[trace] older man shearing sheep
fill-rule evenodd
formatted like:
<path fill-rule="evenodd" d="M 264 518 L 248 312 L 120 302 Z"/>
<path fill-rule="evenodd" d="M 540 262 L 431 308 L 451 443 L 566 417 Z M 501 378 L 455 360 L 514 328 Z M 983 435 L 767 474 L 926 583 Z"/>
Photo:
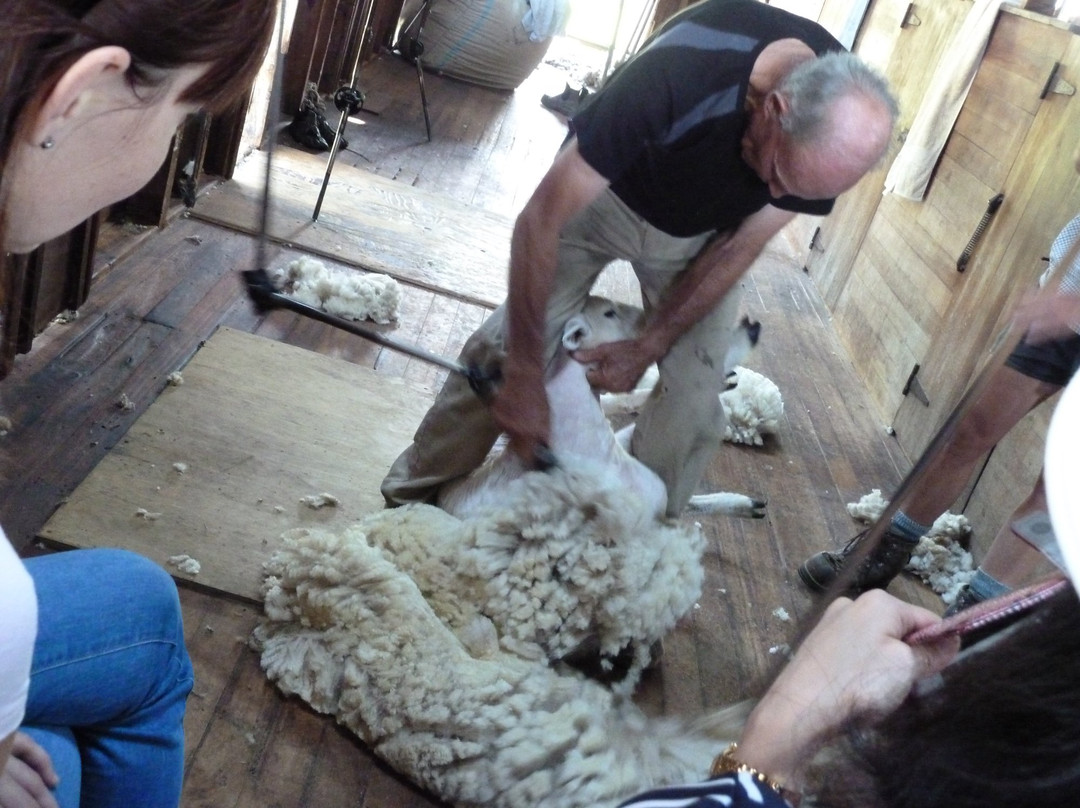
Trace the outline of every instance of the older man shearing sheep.
<path fill-rule="evenodd" d="M 724 384 L 720 351 L 737 310 L 736 283 L 768 242 L 796 213 L 827 214 L 835 197 L 855 184 L 882 156 L 891 137 L 897 107 L 884 80 L 813 22 L 753 0 L 704 0 L 673 17 L 573 116 L 569 138 L 517 219 L 511 247 L 508 299 L 468 341 L 461 356 L 464 361 L 502 361 L 503 384 L 490 407 L 479 401 L 462 378 L 451 376 L 417 431 L 412 445 L 397 459 L 381 486 L 388 505 L 430 500 L 441 485 L 478 467 L 501 431 L 509 434 L 511 448 L 524 458 L 534 458 L 550 435 L 549 408 L 544 391 L 545 370 L 557 350 L 561 325 L 580 308 L 600 271 L 615 258 L 631 262 L 640 284 L 648 321 L 639 337 L 577 354 L 592 365 L 590 380 L 599 388 L 617 392 L 631 389 L 650 364 L 659 362 L 660 381 L 638 419 L 631 452 L 660 475 L 668 489 L 667 514 L 677 515 L 689 499 L 724 433 L 724 416 L 717 396 Z"/>

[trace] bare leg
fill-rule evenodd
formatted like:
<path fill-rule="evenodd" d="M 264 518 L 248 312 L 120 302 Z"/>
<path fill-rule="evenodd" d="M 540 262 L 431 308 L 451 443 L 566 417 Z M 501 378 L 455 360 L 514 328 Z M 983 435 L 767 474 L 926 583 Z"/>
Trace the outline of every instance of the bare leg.
<path fill-rule="evenodd" d="M 1058 390 L 1060 386 L 1034 379 L 1004 364 L 995 371 L 985 390 L 957 425 L 951 439 L 931 461 L 900 504 L 900 509 L 912 520 L 930 526 L 962 493 L 978 461 L 1013 428 L 1031 410 Z"/>
<path fill-rule="evenodd" d="M 1012 589 L 1018 588 L 1035 582 L 1051 573 L 1056 568 L 1038 548 L 1023 539 L 1011 527 L 1016 520 L 1034 512 L 1045 511 L 1047 507 L 1041 472 L 1034 489 L 1000 529 L 979 566 L 988 575 Z"/>
<path fill-rule="evenodd" d="M 849 588 L 856 592 L 875 587 L 883 587 L 904 568 L 919 539 L 942 513 L 949 509 L 963 491 L 978 461 L 1032 409 L 1060 388 L 1058 384 L 1038 380 L 1007 365 L 995 369 L 981 396 L 970 405 L 941 449 L 934 455 L 903 497 L 887 531 L 850 580 Z M 824 591 L 840 573 L 849 555 L 854 551 L 865 534 L 858 535 L 840 551 L 822 551 L 812 556 L 799 567 L 800 579 L 813 590 Z M 971 589 L 978 588 L 983 598 L 991 596 L 1004 588 L 1003 582 L 992 580 L 984 570 L 972 580 Z M 964 608 L 959 597 L 954 607 Z"/>

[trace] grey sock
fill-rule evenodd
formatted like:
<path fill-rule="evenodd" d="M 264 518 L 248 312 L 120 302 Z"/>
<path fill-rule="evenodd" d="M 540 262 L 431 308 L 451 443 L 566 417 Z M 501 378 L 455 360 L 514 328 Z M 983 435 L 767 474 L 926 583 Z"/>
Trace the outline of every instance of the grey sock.
<path fill-rule="evenodd" d="M 983 600 L 991 599 L 1008 593 L 1013 590 L 1007 585 L 1000 582 L 988 574 L 979 566 L 968 584 L 968 588 Z"/>
<path fill-rule="evenodd" d="M 915 543 L 924 535 L 928 533 L 932 526 L 924 525 L 915 521 L 902 512 L 898 510 L 892 517 L 889 531 L 899 537 Z"/>

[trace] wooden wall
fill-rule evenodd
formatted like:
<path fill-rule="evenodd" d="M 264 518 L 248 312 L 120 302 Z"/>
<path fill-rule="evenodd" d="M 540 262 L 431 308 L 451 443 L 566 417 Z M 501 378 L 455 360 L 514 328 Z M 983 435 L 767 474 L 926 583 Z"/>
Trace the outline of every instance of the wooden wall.
<path fill-rule="evenodd" d="M 1080 208 L 1080 181 L 1074 168 L 1075 133 L 1080 130 L 1080 103 L 1072 93 L 1080 78 L 1080 39 L 1057 20 L 1007 7 L 1000 14 L 975 78 L 922 202 L 882 193 L 885 175 L 915 116 L 937 64 L 972 4 L 951 1 L 915 6 L 894 0 L 876 0 L 870 6 L 854 49 L 886 74 L 899 95 L 901 114 L 897 137 L 883 166 L 842 198 L 823 225 L 807 263 L 883 423 L 894 428 L 901 447 L 913 459 L 924 450 L 982 367 L 1016 300 L 1033 288 L 1054 235 Z M 1028 420 L 995 454 L 994 468 L 982 477 L 972 497 L 971 517 L 979 534 L 990 537 L 1022 496 L 1040 467 L 1046 415 Z M 962 273 L 957 262 L 985 213 L 990 199 L 1001 192 L 1005 198 Z M 1063 84 L 1056 93 L 1047 82 L 1055 66 Z M 915 384 L 908 384 L 917 365 Z"/>

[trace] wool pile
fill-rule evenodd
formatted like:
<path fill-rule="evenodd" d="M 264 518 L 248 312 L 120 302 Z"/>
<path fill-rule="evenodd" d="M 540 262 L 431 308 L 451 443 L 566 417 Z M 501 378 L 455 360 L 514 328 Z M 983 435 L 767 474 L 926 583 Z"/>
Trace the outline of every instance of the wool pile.
<path fill-rule="evenodd" d="M 339 317 L 359 321 L 367 319 L 380 324 L 385 324 L 396 320 L 401 296 L 401 286 L 393 277 L 383 274 L 331 268 L 316 259 L 305 256 L 290 262 L 285 269 L 279 268 L 272 273 L 272 279 L 277 287 L 296 300 Z"/>
<path fill-rule="evenodd" d="M 703 539 L 699 530 L 642 516 L 627 492 L 589 473 L 558 470 L 522 476 L 501 507 L 482 517 L 461 520 L 429 505 L 412 505 L 376 513 L 341 533 L 312 530 L 292 531 L 266 566 L 265 615 L 252 638 L 268 675 L 286 693 L 295 694 L 349 728 L 399 771 L 449 803 L 500 808 L 607 806 L 653 785 L 700 779 L 719 746 L 736 736 L 741 707 L 692 722 L 646 717 L 628 698 L 653 644 L 690 608 L 701 592 Z M 604 686 L 557 661 L 575 648 L 595 642 L 606 660 L 630 649 L 634 661 L 616 687 Z"/>
<path fill-rule="evenodd" d="M 724 440 L 735 443 L 757 446 L 763 445 L 763 436 L 778 432 L 783 413 L 783 401 L 778 386 L 760 373 L 741 366 L 736 366 L 733 371 L 736 377 L 736 385 L 720 394 L 720 400 L 727 418 Z"/>
<path fill-rule="evenodd" d="M 935 592 L 941 595 L 943 602 L 949 606 L 953 603 L 959 591 L 971 578 L 974 573 L 971 553 L 963 547 L 971 532 L 969 520 L 965 516 L 947 511 L 937 518 L 928 533 L 921 537 L 905 569 L 916 575 Z M 847 505 L 849 515 L 862 522 L 871 523 L 876 522 L 890 502 L 881 495 L 880 489 L 874 489 L 858 501 Z"/>

